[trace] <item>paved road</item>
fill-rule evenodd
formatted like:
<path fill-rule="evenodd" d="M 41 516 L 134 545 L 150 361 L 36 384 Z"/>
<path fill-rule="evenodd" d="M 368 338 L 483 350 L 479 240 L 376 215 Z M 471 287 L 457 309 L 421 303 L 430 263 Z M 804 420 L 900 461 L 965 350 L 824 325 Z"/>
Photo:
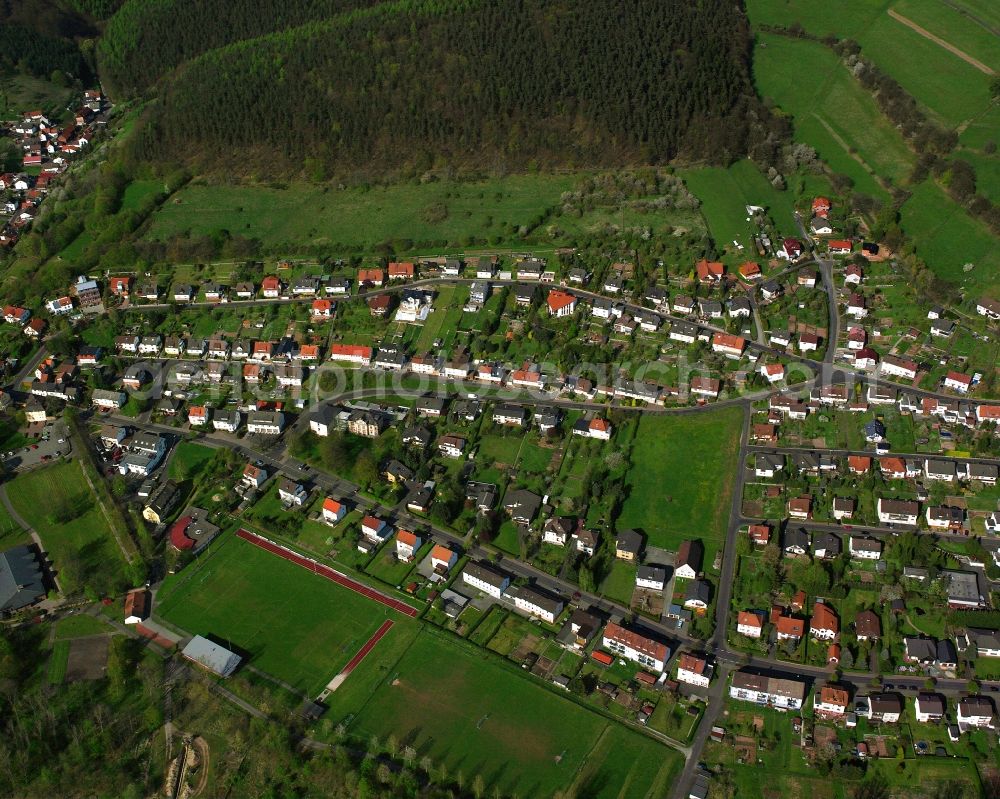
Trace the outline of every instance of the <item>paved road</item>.
<path fill-rule="evenodd" d="M 755 341 L 746 342 L 748 351 L 784 359 L 813 371 L 817 378 L 826 382 L 835 382 L 845 380 L 860 380 L 867 384 L 872 381 L 911 393 L 918 397 L 932 397 L 942 399 L 957 399 L 956 395 L 918 389 L 847 367 L 833 364 L 836 340 L 833 336 L 839 334 L 839 313 L 836 303 L 836 292 L 832 277 L 832 261 L 816 260 L 820 267 L 830 304 L 829 342 L 823 362 Z M 663 322 L 694 322 L 709 332 L 726 332 L 724 328 L 704 320 L 678 316 L 658 308 L 652 308 L 577 287 L 569 287 L 570 291 L 584 300 L 610 299 L 621 304 L 626 311 L 652 313 Z M 329 297 L 333 302 L 343 302 L 420 288 L 432 288 L 439 285 L 472 284 L 476 279 L 456 277 L 430 277 L 406 283 L 400 283 L 351 295 Z M 180 306 L 188 308 L 205 308 L 223 305 L 237 308 L 281 304 L 311 303 L 314 298 L 310 296 L 272 299 L 239 300 L 221 304 L 204 302 L 190 303 Z M 163 311 L 177 306 L 171 302 L 145 305 L 130 305 L 124 312 L 138 312 Z M 491 284 L 498 286 L 532 286 L 557 284 L 541 284 L 536 281 L 492 279 Z M 792 272 L 815 262 L 805 261 L 785 271 Z"/>

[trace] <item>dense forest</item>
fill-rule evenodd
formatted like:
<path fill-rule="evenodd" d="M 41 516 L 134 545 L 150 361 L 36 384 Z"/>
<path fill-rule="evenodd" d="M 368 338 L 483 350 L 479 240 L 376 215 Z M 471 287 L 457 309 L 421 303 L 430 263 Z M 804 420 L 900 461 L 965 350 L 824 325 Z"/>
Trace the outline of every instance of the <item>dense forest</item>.
<path fill-rule="evenodd" d="M 666 3 L 661 0 L 513 0 L 500 4 L 478 0 L 403 0 L 371 6 L 355 0 L 356 9 L 256 38 L 207 49 L 281 19 L 296 20 L 310 15 L 305 2 L 278 3 L 273 0 L 240 0 L 241 14 L 196 15 L 197 24 L 174 25 L 179 8 L 197 5 L 191 0 L 160 0 L 148 16 L 131 0 L 112 19 L 99 49 L 102 73 L 127 93 L 147 84 L 191 51 L 206 50 L 163 76 L 132 145 L 136 160 L 180 160 L 208 169 L 275 170 L 315 163 L 311 174 L 322 177 L 323 169 L 362 166 L 428 168 L 442 164 L 481 167 L 568 166 L 663 161 L 676 156 L 724 162 L 747 151 L 748 119 L 757 105 L 749 73 L 750 34 L 740 7 L 726 0 Z M 350 3 L 327 0 L 319 5 L 331 10 Z"/>
<path fill-rule="evenodd" d="M 130 96 L 149 88 L 163 75 L 185 61 L 212 49 L 319 20 L 326 19 L 355 8 L 375 5 L 383 0 L 287 0 L 283 3 L 272 0 L 228 0 L 223 4 L 207 3 L 202 0 L 128 0 L 112 18 L 103 33 L 98 48 L 102 77 L 109 91 Z M 102 0 L 88 0 L 93 5 Z"/>
<path fill-rule="evenodd" d="M 0 0 L 0 71 L 13 70 L 48 79 L 55 71 L 86 83 L 94 79 L 93 70 L 78 45 L 78 40 L 96 35 L 96 30 L 88 17 L 77 5 L 66 5 L 45 0 Z M 80 0 L 79 6 L 99 4 L 94 0 Z"/>

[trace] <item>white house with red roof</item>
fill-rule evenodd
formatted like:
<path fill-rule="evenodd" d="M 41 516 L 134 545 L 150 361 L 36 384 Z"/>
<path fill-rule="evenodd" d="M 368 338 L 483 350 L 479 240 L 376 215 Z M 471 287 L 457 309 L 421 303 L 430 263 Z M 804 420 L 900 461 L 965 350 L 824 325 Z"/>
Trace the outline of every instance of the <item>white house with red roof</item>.
<path fill-rule="evenodd" d="M 547 305 L 550 314 L 558 318 L 570 316 L 575 312 L 577 299 L 573 294 L 559 290 L 550 290 L 547 296 Z"/>
<path fill-rule="evenodd" d="M 422 543 L 422 539 L 416 534 L 407 530 L 400 529 L 397 533 L 396 538 L 396 555 L 398 560 L 404 562 L 411 562 L 419 549 Z"/>
<path fill-rule="evenodd" d="M 315 299 L 312 303 L 312 319 L 319 320 L 329 319 L 332 315 L 334 305 L 332 301 L 328 299 Z"/>
<path fill-rule="evenodd" d="M 943 384 L 945 388 L 964 394 L 968 392 L 971 386 L 972 381 L 972 377 L 964 374 L 953 371 L 949 371 L 946 375 Z"/>
<path fill-rule="evenodd" d="M 343 520 L 347 513 L 347 509 L 344 503 L 330 497 L 326 497 L 323 502 L 322 507 L 322 515 L 323 521 L 329 524 L 336 524 Z"/>
<path fill-rule="evenodd" d="M 432 548 L 430 557 L 432 569 L 437 572 L 444 573 L 448 571 L 457 563 L 458 557 L 457 553 L 443 545 L 437 544 Z"/>
<path fill-rule="evenodd" d="M 276 276 L 266 276 L 262 282 L 262 294 L 264 298 L 274 299 L 280 297 L 282 288 L 280 279 Z"/>
<path fill-rule="evenodd" d="M 371 347 L 358 345 L 340 344 L 339 343 L 331 345 L 330 356 L 331 360 L 337 360 L 366 365 L 370 363 L 373 352 Z"/>
<path fill-rule="evenodd" d="M 764 623 L 764 613 L 760 611 L 739 611 L 737 619 L 737 630 L 739 634 L 755 639 L 759 639 L 762 634 Z"/>

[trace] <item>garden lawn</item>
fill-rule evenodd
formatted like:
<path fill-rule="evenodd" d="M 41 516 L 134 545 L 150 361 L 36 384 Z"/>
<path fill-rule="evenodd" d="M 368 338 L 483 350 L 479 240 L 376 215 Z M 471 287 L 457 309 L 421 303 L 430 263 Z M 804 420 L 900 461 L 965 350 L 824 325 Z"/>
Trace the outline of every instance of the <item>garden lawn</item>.
<path fill-rule="evenodd" d="M 157 616 L 187 632 L 214 638 L 244 655 L 253 665 L 311 695 L 317 694 L 363 645 L 387 617 L 396 622 L 385 638 L 401 635 L 414 622 L 366 598 L 229 534 L 218 545 L 166 583 L 157 596 Z"/>
<path fill-rule="evenodd" d="M 171 478 L 180 480 L 192 478 L 200 472 L 204 465 L 214 457 L 216 450 L 206 446 L 186 441 L 181 441 L 176 446 L 170 462 L 169 473 Z"/>
<path fill-rule="evenodd" d="M 110 633 L 111 629 L 100 619 L 85 614 L 76 614 L 59 620 L 55 627 L 55 639 L 60 640 Z"/>
<path fill-rule="evenodd" d="M 348 732 L 362 740 L 392 736 L 414 747 L 454 775 L 461 771 L 469 784 L 474 775 L 481 775 L 488 791 L 497 789 L 502 795 L 551 796 L 572 784 L 583 766 L 588 769 L 586 784 L 593 786 L 587 795 L 598 797 L 642 797 L 662 794 L 663 784 L 681 760 L 677 753 L 618 726 L 544 687 L 500 660 L 432 629 L 425 628 L 363 706 L 344 703 L 339 691 L 330 697 L 331 713 L 338 717 L 356 713 Z M 642 752 L 643 756 L 622 758 L 621 751 Z"/>
<path fill-rule="evenodd" d="M 710 564 L 726 533 L 744 411 L 738 407 L 680 415 L 643 415 L 631 450 L 631 464 L 627 477 L 628 495 L 616 524 L 618 529 L 634 528 L 646 533 L 648 545 L 674 549 L 686 538 L 701 538 L 705 544 L 705 562 Z"/>
<path fill-rule="evenodd" d="M 17 477 L 5 487 L 15 510 L 40 536 L 46 551 L 54 563 L 57 576 L 64 592 L 72 593 L 87 585 L 102 593 L 110 593 L 126 584 L 125 561 L 104 515 L 101 511 L 87 483 L 80 462 L 73 460 L 45 467 Z"/>
<path fill-rule="evenodd" d="M 369 251 L 382 242 L 408 242 L 460 247 L 470 237 L 488 237 L 499 242 L 516 241 L 518 227 L 535 223 L 559 202 L 560 195 L 571 188 L 577 179 L 571 175 L 521 175 L 481 182 L 400 183 L 396 185 L 338 190 L 305 184 L 292 184 L 287 187 L 188 185 L 154 214 L 148 237 L 163 240 L 177 234 L 210 235 L 219 229 L 260 239 L 264 247 L 293 253 L 305 245 L 323 245 Z"/>

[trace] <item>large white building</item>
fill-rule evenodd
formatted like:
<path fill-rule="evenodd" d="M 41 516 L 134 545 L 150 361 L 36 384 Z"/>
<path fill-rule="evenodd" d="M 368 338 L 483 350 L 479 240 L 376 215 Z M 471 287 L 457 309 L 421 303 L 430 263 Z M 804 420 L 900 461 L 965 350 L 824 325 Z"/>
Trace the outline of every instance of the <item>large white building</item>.
<path fill-rule="evenodd" d="M 741 670 L 734 673 L 730 689 L 730 697 L 736 699 L 787 710 L 799 710 L 803 705 L 806 693 L 806 685 L 798 680 L 760 675 Z"/>
<path fill-rule="evenodd" d="M 609 651 L 623 658 L 636 662 L 650 670 L 660 673 L 664 671 L 666 661 L 669 659 L 669 650 L 666 645 L 624 628 L 614 623 L 609 623 L 605 628 L 602 641 L 602 646 Z"/>
<path fill-rule="evenodd" d="M 510 584 L 510 577 L 483 563 L 468 563 L 462 572 L 462 581 L 483 593 L 498 599 L 502 596 Z"/>
<path fill-rule="evenodd" d="M 902 524 L 912 526 L 917 524 L 920 508 L 919 503 L 914 501 L 885 499 L 880 497 L 877 503 L 877 511 L 880 524 Z"/>

